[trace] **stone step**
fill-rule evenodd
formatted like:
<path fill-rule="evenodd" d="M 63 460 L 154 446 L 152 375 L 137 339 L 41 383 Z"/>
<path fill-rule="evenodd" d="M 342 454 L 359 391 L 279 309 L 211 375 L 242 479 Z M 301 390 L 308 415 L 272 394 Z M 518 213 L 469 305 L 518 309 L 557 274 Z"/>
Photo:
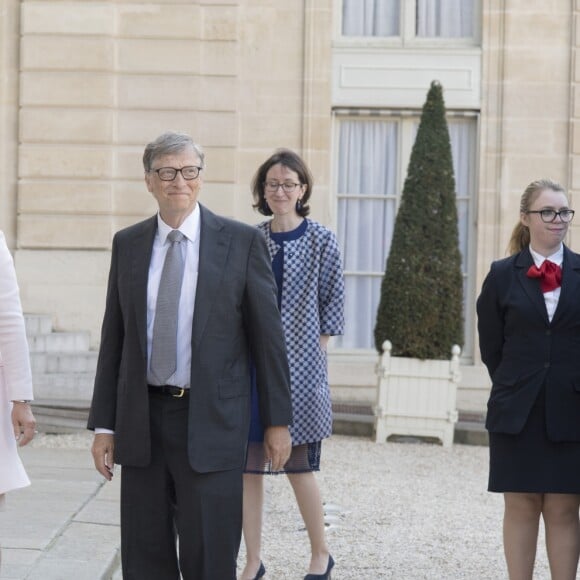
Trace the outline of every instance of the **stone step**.
<path fill-rule="evenodd" d="M 28 336 L 37 335 L 50 334 L 52 331 L 52 316 L 45 314 L 31 314 L 25 313 L 24 316 L 26 332 Z"/>
<path fill-rule="evenodd" d="M 71 373 L 59 373 L 41 374 L 33 376 L 33 383 L 35 399 L 64 400 L 77 400 L 89 402 L 92 398 L 94 382 L 94 373 Z"/>
<path fill-rule="evenodd" d="M 88 351 L 90 346 L 90 339 L 88 331 L 81 331 L 77 332 L 53 332 L 49 334 L 34 334 L 28 336 L 29 348 L 31 352 L 71 352 Z"/>
<path fill-rule="evenodd" d="M 466 421 L 460 420 L 455 424 L 454 442 L 462 444 L 472 445 L 489 446 L 489 441 L 488 433 L 485 427 L 485 423 L 481 421 Z"/>
<path fill-rule="evenodd" d="M 51 433 L 55 434 L 77 432 L 86 429 L 89 411 L 89 402 L 81 400 L 72 400 L 42 399 L 36 398 L 32 404 L 32 409 L 37 422 L 37 431 L 44 433 Z"/>
<path fill-rule="evenodd" d="M 374 437 L 374 418 L 372 405 L 367 403 L 341 401 L 333 403 L 333 433 L 338 434 L 370 437 Z M 488 434 L 485 428 L 485 416 L 477 413 L 459 411 L 459 419 L 455 425 L 454 434 L 454 443 L 463 444 L 488 446 Z"/>
<path fill-rule="evenodd" d="M 31 365 L 33 374 L 52 373 L 82 372 L 91 373 L 95 373 L 98 355 L 98 351 L 88 351 L 84 352 L 30 352 Z"/>

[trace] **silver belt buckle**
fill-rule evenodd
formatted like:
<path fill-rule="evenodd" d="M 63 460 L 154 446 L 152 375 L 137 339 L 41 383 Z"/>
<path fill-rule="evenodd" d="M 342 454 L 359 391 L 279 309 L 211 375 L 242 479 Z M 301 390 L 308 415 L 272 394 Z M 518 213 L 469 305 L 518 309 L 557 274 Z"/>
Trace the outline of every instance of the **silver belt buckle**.
<path fill-rule="evenodd" d="M 179 394 L 173 394 L 172 397 L 177 398 L 181 398 L 183 397 L 185 393 L 185 389 L 184 388 L 180 388 L 179 391 L 180 391 Z"/>

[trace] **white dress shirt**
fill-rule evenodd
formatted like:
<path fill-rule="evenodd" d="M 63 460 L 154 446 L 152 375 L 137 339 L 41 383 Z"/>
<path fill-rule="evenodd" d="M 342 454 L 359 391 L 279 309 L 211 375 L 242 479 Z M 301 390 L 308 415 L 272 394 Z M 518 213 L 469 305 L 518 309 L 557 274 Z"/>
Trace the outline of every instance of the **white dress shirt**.
<path fill-rule="evenodd" d="M 184 257 L 184 271 L 178 313 L 177 346 L 177 364 L 176 371 L 168 380 L 167 384 L 189 389 L 191 360 L 191 344 L 192 326 L 198 274 L 200 238 L 200 206 L 196 204 L 194 211 L 187 217 L 178 229 L 185 236 L 185 240 L 180 244 Z M 159 285 L 166 254 L 169 247 L 167 236 L 173 229 L 162 220 L 158 213 L 158 226 L 153 245 L 148 277 L 147 298 L 147 380 L 149 385 L 157 383 L 150 370 L 151 347 L 156 306 Z M 112 430 L 96 427 L 94 433 L 115 433 Z"/>
<path fill-rule="evenodd" d="M 561 244 L 557 252 L 547 257 L 547 258 L 534 251 L 530 244 L 529 248 L 535 264 L 539 269 L 541 265 L 546 259 L 561 267 L 563 260 L 563 245 Z M 550 323 L 556 310 L 561 291 L 560 286 L 552 291 L 543 293 L 543 294 Z"/>
<path fill-rule="evenodd" d="M 167 380 L 167 384 L 189 389 L 191 360 L 191 344 L 192 326 L 198 274 L 200 229 L 200 206 L 196 204 L 194 211 L 189 215 L 178 229 L 186 238 L 180 245 L 184 259 L 184 271 L 179 306 L 177 336 L 177 363 L 176 372 Z M 166 254 L 170 244 L 167 240 L 168 235 L 173 229 L 162 220 L 158 214 L 158 229 L 154 240 L 148 276 L 147 301 L 147 353 L 148 367 L 147 378 L 148 384 L 159 384 L 150 371 L 151 348 L 156 307 L 159 284 Z"/>

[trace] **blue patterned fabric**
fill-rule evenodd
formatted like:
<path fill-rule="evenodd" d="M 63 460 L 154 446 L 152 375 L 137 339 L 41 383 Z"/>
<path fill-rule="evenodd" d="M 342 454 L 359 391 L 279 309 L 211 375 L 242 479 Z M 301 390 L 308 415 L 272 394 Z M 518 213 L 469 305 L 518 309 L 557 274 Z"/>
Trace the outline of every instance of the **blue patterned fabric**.
<path fill-rule="evenodd" d="M 293 445 L 320 441 L 332 433 L 332 411 L 328 381 L 326 352 L 320 348 L 320 334 L 337 335 L 342 334 L 344 329 L 344 285 L 341 256 L 335 235 L 328 229 L 315 221 L 306 219 L 305 231 L 299 237 L 282 241 L 284 246 L 282 276 L 281 311 L 286 340 L 290 368 L 294 422 L 291 431 Z M 270 221 L 261 223 L 258 227 L 264 233 L 272 260 L 282 248 L 270 231 Z"/>
<path fill-rule="evenodd" d="M 278 305 L 281 310 L 281 306 L 283 285 L 284 259 L 284 243 L 297 239 L 303 235 L 306 231 L 309 223 L 305 220 L 294 230 L 287 232 L 269 232 L 272 239 L 277 245 L 280 248 L 272 259 L 272 267 L 278 290 Z"/>

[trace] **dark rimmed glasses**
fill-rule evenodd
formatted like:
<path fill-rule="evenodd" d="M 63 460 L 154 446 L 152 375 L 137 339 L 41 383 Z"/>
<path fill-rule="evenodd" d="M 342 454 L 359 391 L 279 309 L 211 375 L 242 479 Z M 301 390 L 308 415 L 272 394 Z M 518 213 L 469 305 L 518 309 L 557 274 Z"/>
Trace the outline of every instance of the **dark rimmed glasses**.
<path fill-rule="evenodd" d="M 165 181 L 173 181 L 176 177 L 178 172 L 181 173 L 184 180 L 192 180 L 198 177 L 202 167 L 194 166 L 187 166 L 179 169 L 170 167 L 164 167 L 157 169 L 151 169 L 150 172 L 154 172 L 158 174 L 160 180 Z"/>
<path fill-rule="evenodd" d="M 559 216 L 562 222 L 567 223 L 573 219 L 575 212 L 574 210 L 567 209 L 563 209 L 558 211 L 551 209 L 541 209 L 543 210 L 526 211 L 525 214 L 539 214 L 541 219 L 545 223 L 549 223 L 554 222 L 557 216 Z"/>
<path fill-rule="evenodd" d="M 264 186 L 265 190 L 271 193 L 276 193 L 281 186 L 283 191 L 288 194 L 292 193 L 297 187 L 302 185 L 301 183 L 289 182 L 265 181 Z"/>

